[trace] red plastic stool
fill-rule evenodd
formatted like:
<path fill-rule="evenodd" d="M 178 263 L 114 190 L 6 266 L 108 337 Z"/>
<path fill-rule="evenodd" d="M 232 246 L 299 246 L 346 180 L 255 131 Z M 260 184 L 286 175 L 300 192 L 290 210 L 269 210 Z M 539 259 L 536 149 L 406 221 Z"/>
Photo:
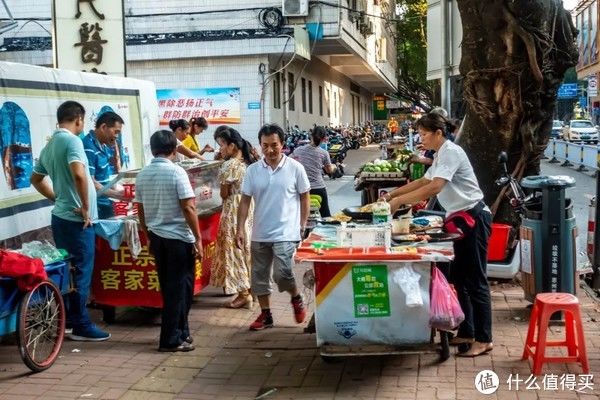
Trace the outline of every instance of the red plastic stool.
<path fill-rule="evenodd" d="M 579 308 L 579 302 L 577 297 L 568 293 L 541 293 L 536 296 L 534 305 L 531 314 L 527 337 L 523 353 L 522 360 L 527 360 L 530 356 L 533 360 L 533 375 L 540 375 L 543 364 L 549 362 L 576 362 L 580 363 L 585 374 L 589 373 L 589 368 L 585 344 L 585 340 Z M 566 337 L 564 341 L 547 341 L 546 337 L 548 325 L 551 315 L 558 311 L 564 312 Z M 568 347 L 568 357 L 545 357 L 546 347 L 552 347 L 561 346 Z M 534 340 L 536 325 L 538 329 L 537 340 Z"/>

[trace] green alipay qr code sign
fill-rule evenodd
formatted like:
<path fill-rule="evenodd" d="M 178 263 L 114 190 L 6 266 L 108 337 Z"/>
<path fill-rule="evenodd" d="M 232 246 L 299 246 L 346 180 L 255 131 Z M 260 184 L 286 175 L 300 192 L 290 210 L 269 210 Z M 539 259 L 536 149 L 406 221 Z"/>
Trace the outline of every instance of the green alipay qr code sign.
<path fill-rule="evenodd" d="M 354 312 L 356 318 L 367 317 L 381 317 L 390 316 L 390 306 L 387 267 L 386 265 L 352 265 L 352 277 L 354 300 Z"/>

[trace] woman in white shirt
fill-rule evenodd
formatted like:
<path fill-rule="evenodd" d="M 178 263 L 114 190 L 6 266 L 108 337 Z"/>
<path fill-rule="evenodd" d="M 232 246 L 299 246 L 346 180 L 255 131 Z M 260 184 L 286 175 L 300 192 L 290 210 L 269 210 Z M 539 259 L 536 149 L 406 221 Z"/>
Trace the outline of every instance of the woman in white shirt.
<path fill-rule="evenodd" d="M 483 201 L 483 196 L 469 160 L 464 150 L 446 138 L 450 123 L 442 116 L 435 113 L 428 113 L 415 123 L 424 148 L 436 152 L 431 166 L 423 177 L 396 189 L 384 196 L 390 203 L 393 212 L 402 205 L 411 204 L 436 196 L 446 211 L 446 220 L 452 219 L 457 227 L 462 231 L 463 237 L 453 242 L 455 257 L 450 268 L 449 278 L 456 288 L 459 300 L 465 316 L 465 321 L 460 325 L 457 336 L 453 340 L 453 344 L 470 343 L 468 351 L 458 354 L 459 356 L 474 357 L 492 351 L 492 320 L 490 292 L 486 274 L 488 241 L 491 230 L 491 213 Z"/>

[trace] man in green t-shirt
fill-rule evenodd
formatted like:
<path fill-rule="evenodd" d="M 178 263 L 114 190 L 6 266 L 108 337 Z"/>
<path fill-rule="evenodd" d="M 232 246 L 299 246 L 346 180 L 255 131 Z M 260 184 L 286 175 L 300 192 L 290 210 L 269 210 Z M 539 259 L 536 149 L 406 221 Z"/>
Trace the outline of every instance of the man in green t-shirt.
<path fill-rule="evenodd" d="M 73 340 L 92 341 L 102 341 L 110 338 L 110 334 L 101 330 L 91 322 L 86 308 L 94 263 L 95 243 L 95 235 L 92 223 L 97 217 L 96 190 L 88 169 L 88 162 L 82 142 L 77 136 L 84 128 L 85 111 L 82 105 L 73 101 L 67 101 L 60 105 L 57 111 L 58 128 L 42 150 L 31 176 L 31 183 L 35 189 L 54 204 L 52 212 L 51 226 L 56 246 L 67 250 L 72 258 L 72 263 L 75 269 L 73 276 L 74 291 L 65 296 L 65 302 L 67 309 L 67 326 L 73 330 L 69 337 Z"/>

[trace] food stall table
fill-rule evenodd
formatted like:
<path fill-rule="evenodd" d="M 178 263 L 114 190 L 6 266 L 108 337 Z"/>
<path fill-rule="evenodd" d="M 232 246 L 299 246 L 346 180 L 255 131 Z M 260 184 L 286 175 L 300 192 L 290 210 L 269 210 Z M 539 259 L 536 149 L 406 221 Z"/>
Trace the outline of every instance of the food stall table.
<path fill-rule="evenodd" d="M 430 275 L 432 266 L 439 262 L 447 262 L 453 259 L 453 250 L 451 242 L 415 244 L 407 246 L 393 247 L 391 251 L 383 247 L 357 248 L 334 248 L 315 250 L 313 244 L 323 239 L 321 225 L 299 246 L 295 261 L 311 263 L 314 274 L 316 336 L 321 355 L 325 360 L 337 356 L 346 356 L 413 353 L 439 351 L 441 362 L 449 357 L 448 334 L 440 331 L 441 343 L 434 343 L 434 332 L 429 325 Z M 410 307 L 406 305 L 407 297 L 400 286 L 402 269 L 410 266 L 419 277 L 418 288 L 423 305 Z"/>
<path fill-rule="evenodd" d="M 116 306 L 162 307 L 162 299 L 153 256 L 149 252 L 145 236 L 138 230 L 142 250 L 137 257 L 133 256 L 127 243 L 123 241 L 117 250 L 113 250 L 105 239 L 96 236 L 95 266 L 92 278 L 92 301 L 103 309 L 104 320 L 109 323 L 114 322 Z M 194 288 L 194 295 L 198 294 L 209 282 L 210 274 L 221 213 L 221 201 L 217 176 L 221 162 L 194 163 L 180 164 L 187 172 L 196 196 L 196 205 L 203 248 L 202 262 L 196 260 Z M 121 174 L 108 185 L 120 184 L 125 187 L 125 191 L 130 193 L 127 197 L 133 198 L 135 177 L 139 171 L 129 171 Z M 132 202 L 115 203 L 116 215 L 137 221 L 136 211 Z"/>

